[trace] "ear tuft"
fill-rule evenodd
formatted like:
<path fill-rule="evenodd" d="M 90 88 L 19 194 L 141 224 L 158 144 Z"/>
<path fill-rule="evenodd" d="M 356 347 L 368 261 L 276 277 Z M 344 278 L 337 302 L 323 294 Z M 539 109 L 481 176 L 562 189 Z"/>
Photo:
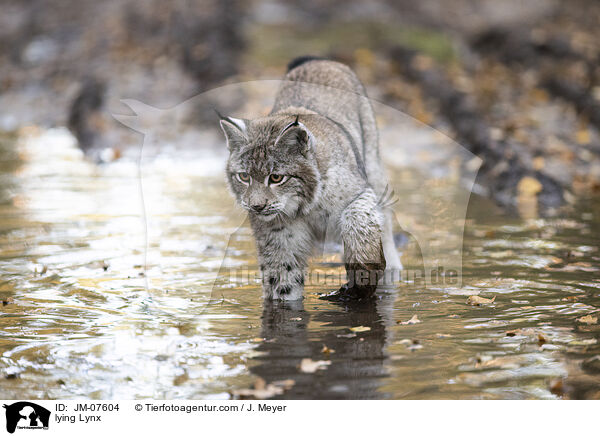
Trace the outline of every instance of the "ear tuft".
<path fill-rule="evenodd" d="M 304 155 L 312 146 L 313 140 L 313 136 L 306 126 L 298 121 L 298 116 L 295 121 L 289 124 L 284 128 L 275 141 L 274 147 L 287 147 L 293 149 L 295 149 Z"/>
<path fill-rule="evenodd" d="M 238 147 L 242 144 L 247 142 L 247 137 L 246 133 L 247 129 L 246 120 L 229 117 L 224 117 L 219 114 L 221 118 L 220 123 L 221 128 L 223 131 L 227 140 L 227 145 L 230 150 Z"/>

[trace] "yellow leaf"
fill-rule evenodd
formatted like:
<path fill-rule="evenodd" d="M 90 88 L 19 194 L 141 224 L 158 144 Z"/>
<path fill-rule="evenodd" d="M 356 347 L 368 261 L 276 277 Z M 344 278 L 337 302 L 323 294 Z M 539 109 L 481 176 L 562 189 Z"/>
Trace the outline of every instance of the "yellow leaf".
<path fill-rule="evenodd" d="M 367 49 L 363 48 L 358 48 L 360 49 L 355 50 L 354 55 L 355 58 L 357 63 L 367 66 L 372 66 L 375 60 L 375 57 L 373 53 Z"/>
<path fill-rule="evenodd" d="M 545 161 L 543 157 L 539 156 L 533 159 L 533 166 L 534 170 L 539 171 L 543 169 L 545 165 Z"/>
<path fill-rule="evenodd" d="M 323 347 L 321 351 L 322 353 L 327 354 L 335 353 L 335 350 L 334 350 L 330 348 L 325 345 L 323 345 Z"/>
<path fill-rule="evenodd" d="M 590 325 L 599 323 L 598 322 L 598 318 L 591 315 L 587 315 L 577 319 L 578 322 Z"/>
<path fill-rule="evenodd" d="M 475 305 L 478 306 L 484 304 L 490 304 L 494 302 L 496 297 L 495 296 L 491 299 L 489 299 L 481 297 L 474 295 L 470 296 L 469 296 L 467 300 L 467 304 L 471 305 Z"/>
<path fill-rule="evenodd" d="M 581 145 L 586 145 L 590 143 L 591 139 L 589 129 L 585 128 L 577 131 L 575 137 L 577 143 Z"/>
<path fill-rule="evenodd" d="M 518 194 L 521 196 L 534 196 L 538 194 L 543 188 L 540 182 L 536 179 L 532 177 L 526 176 L 521 179 L 518 184 L 517 187 Z"/>
<path fill-rule="evenodd" d="M 350 331 L 355 332 L 364 332 L 369 331 L 372 329 L 369 327 L 362 326 L 358 326 L 356 327 L 352 327 L 351 326 Z"/>

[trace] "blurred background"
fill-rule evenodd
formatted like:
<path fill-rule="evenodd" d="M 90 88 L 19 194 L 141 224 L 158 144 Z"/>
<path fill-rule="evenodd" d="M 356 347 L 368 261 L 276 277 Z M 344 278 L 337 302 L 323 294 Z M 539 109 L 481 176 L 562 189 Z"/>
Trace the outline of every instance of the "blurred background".
<path fill-rule="evenodd" d="M 519 196 L 535 200 L 545 212 L 573 202 L 575 197 L 596 192 L 600 185 L 600 137 L 599 32 L 600 6 L 596 1 L 510 0 L 504 2 L 459 0 L 441 1 L 267 1 L 209 0 L 187 1 L 1 1 L 0 25 L 0 130 L 12 133 L 26 126 L 68 126 L 83 150 L 92 155 L 107 147 L 117 151 L 103 156 L 111 158 L 140 138 L 128 139 L 109 113 L 128 113 L 119 100 L 130 97 L 164 109 L 206 90 L 235 81 L 282 78 L 287 61 L 298 55 L 313 54 L 340 60 L 355 68 L 368 87 L 370 97 L 390 105 L 447 134 L 485 161 L 480 173 L 480 192 L 506 207 L 519 207 Z M 189 123 L 214 119 L 194 114 Z"/>

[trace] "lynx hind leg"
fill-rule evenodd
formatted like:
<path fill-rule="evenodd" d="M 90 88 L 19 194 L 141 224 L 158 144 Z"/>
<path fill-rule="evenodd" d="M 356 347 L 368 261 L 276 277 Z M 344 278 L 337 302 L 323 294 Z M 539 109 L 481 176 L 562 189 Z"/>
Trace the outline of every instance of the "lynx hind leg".
<path fill-rule="evenodd" d="M 376 292 L 378 280 L 382 277 L 386 264 L 382 242 L 382 230 L 384 222 L 383 216 L 377 204 L 377 198 L 374 192 L 369 189 L 360 195 L 343 210 L 340 224 L 344 250 L 344 261 L 349 282 L 341 288 L 339 292 L 341 298 L 361 299 L 370 297 Z"/>

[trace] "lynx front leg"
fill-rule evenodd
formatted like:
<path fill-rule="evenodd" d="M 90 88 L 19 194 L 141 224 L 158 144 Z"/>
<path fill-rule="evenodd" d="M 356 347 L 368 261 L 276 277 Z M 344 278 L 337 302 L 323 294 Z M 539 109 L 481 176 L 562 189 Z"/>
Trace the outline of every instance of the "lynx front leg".
<path fill-rule="evenodd" d="M 369 189 L 361 194 L 345 208 L 341 216 L 340 227 L 344 248 L 344 260 L 348 281 L 339 291 L 337 297 L 343 299 L 359 299 L 371 297 L 375 293 L 378 281 L 382 277 L 386 264 L 382 243 L 383 216 L 377 205 L 377 198 L 373 191 Z"/>
<path fill-rule="evenodd" d="M 284 225 L 259 223 L 254 227 L 262 276 L 263 293 L 266 299 L 283 300 L 298 300 L 303 298 L 304 276 L 308 256 L 312 248 L 312 236 L 307 226 L 302 222 L 295 222 Z"/>

